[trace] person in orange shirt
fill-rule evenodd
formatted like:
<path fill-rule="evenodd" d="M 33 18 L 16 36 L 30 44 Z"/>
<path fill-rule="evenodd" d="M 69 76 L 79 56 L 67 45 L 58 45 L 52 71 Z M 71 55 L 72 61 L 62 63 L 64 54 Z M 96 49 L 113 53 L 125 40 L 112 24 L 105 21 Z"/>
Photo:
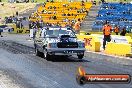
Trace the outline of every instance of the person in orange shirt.
<path fill-rule="evenodd" d="M 80 32 L 81 20 L 79 18 L 78 21 L 75 23 L 74 28 L 77 34 L 81 33 Z"/>
<path fill-rule="evenodd" d="M 111 35 L 112 27 L 107 23 L 103 26 L 103 30 L 102 28 L 104 36 L 103 43 L 103 49 L 105 50 L 106 41 L 109 42 L 111 41 Z"/>
<path fill-rule="evenodd" d="M 119 32 L 119 28 L 116 24 L 114 30 L 114 31 L 116 34 L 117 36 Z"/>

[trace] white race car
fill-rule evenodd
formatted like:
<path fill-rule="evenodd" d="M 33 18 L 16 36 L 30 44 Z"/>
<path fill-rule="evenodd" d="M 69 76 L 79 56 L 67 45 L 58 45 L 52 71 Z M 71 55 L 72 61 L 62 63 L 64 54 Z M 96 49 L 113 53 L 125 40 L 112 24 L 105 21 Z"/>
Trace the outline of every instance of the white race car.
<path fill-rule="evenodd" d="M 53 55 L 62 55 L 66 56 L 73 55 L 77 55 L 79 59 L 82 59 L 84 55 L 85 49 L 85 45 L 83 41 L 78 40 L 75 34 L 72 30 L 67 30 L 67 28 L 45 28 L 45 29 L 38 31 L 37 31 L 35 36 L 34 43 L 36 55 L 41 55 L 43 53 L 44 58 L 47 59 L 47 60 L 52 58 L 53 57 L 55 56 Z"/>

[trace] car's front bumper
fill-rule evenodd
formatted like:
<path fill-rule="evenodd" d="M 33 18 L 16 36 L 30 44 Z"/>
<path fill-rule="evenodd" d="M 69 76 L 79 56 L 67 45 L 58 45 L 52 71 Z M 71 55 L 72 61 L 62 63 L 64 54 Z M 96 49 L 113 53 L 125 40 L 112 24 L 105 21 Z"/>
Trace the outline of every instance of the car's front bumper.
<path fill-rule="evenodd" d="M 84 54 L 85 50 L 85 48 L 47 48 L 47 52 L 52 55 L 71 55 Z"/>

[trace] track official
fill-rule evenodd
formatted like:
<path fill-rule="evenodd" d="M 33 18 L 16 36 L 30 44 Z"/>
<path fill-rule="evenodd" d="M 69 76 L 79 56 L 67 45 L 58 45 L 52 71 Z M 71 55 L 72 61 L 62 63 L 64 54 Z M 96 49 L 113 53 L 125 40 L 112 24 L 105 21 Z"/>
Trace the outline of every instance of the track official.
<path fill-rule="evenodd" d="M 119 27 L 116 25 L 114 29 L 114 31 L 116 34 L 117 36 L 119 32 Z"/>
<path fill-rule="evenodd" d="M 105 50 L 106 41 L 109 42 L 111 41 L 111 35 L 112 27 L 107 23 L 103 26 L 103 30 L 102 28 L 104 36 L 103 43 L 103 49 Z"/>
<path fill-rule="evenodd" d="M 74 28 L 77 34 L 81 33 L 80 32 L 81 20 L 79 18 L 78 21 L 75 23 Z"/>

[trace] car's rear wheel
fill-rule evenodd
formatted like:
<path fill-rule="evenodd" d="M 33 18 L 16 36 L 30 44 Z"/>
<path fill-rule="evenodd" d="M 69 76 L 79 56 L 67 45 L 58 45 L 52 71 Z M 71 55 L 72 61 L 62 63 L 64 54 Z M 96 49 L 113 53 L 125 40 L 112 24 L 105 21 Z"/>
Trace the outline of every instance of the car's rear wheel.
<path fill-rule="evenodd" d="M 49 60 L 51 60 L 51 57 L 48 53 L 46 49 L 43 50 L 44 58 L 44 59 Z"/>

